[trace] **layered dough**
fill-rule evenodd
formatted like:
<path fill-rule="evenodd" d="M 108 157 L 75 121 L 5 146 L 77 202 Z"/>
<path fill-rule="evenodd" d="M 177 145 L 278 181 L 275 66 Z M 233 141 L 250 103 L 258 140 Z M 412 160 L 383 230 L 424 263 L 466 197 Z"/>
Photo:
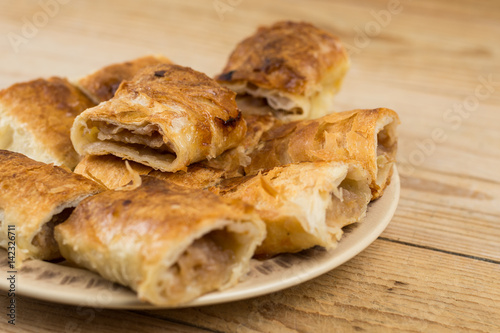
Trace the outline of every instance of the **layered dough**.
<path fill-rule="evenodd" d="M 237 147 L 230 149 L 213 159 L 201 161 L 200 165 L 209 169 L 219 170 L 224 178 L 231 178 L 245 175 L 244 167 L 248 166 L 251 162 L 250 156 L 259 145 L 261 139 L 265 133 L 281 122 L 269 113 L 252 114 L 248 113 L 243 117 L 247 125 L 247 131 L 244 139 Z"/>
<path fill-rule="evenodd" d="M 105 189 L 96 183 L 59 167 L 35 161 L 21 154 L 4 150 L 0 150 L 0 208 L 0 246 L 4 248 L 8 247 L 9 240 L 8 236 L 9 226 L 15 226 L 16 263 L 19 267 L 25 259 L 36 259 L 49 260 L 61 257 L 53 235 L 54 226 L 65 221 L 80 201 Z"/>
<path fill-rule="evenodd" d="M 21 153 L 41 162 L 63 165 L 71 169 L 75 167 L 79 160 L 79 156 L 74 149 L 70 139 L 70 130 L 74 120 L 82 111 L 95 105 L 92 101 L 65 79 L 57 77 L 52 77 L 48 79 L 39 79 L 27 82 L 15 84 L 10 87 L 0 91 L 0 149 L 5 149 Z"/>
<path fill-rule="evenodd" d="M 396 113 L 390 109 L 380 108 L 369 110 L 357 110 L 335 113 L 313 120 L 298 121 L 283 124 L 276 126 L 264 133 L 257 146 L 249 156 L 251 161 L 244 169 L 247 175 L 255 174 L 260 171 L 291 163 L 318 161 L 341 161 L 345 162 L 354 161 L 368 171 L 370 178 L 370 186 L 374 199 L 379 198 L 390 181 L 397 148 L 397 137 L 396 128 L 399 123 L 399 119 Z"/>
<path fill-rule="evenodd" d="M 178 186 L 159 179 L 143 175 L 141 186 L 129 191 L 107 191 L 82 202 L 66 222 L 56 227 L 55 236 L 65 258 L 79 265 L 97 272 L 106 278 L 130 287 L 138 293 L 139 298 L 157 305 L 172 306 L 186 303 L 207 292 L 226 288 L 235 284 L 249 270 L 249 261 L 255 249 L 265 237 L 265 226 L 249 206 L 239 202 L 230 202 L 219 197 L 210 192 Z"/>
<path fill-rule="evenodd" d="M 71 131 L 71 139 L 77 152 L 82 155 L 103 155 L 110 154 L 140 163 L 162 171 L 173 172 L 186 169 L 188 165 L 201 160 L 214 158 L 226 150 L 237 146 L 245 136 L 246 126 L 235 103 L 235 94 L 229 90 L 220 86 L 216 82 L 205 75 L 188 68 L 175 65 L 158 65 L 145 68 L 136 75 L 133 80 L 123 82 L 112 99 L 82 113 L 75 121 Z"/>
<path fill-rule="evenodd" d="M 81 78 L 74 83 L 93 100 L 97 104 L 112 98 L 117 90 L 122 81 L 130 80 L 141 70 L 146 67 L 161 64 L 171 64 L 172 62 L 167 58 L 161 55 L 149 55 L 121 63 L 112 64 L 102 68 L 93 73 Z"/>
<path fill-rule="evenodd" d="M 265 99 L 272 108 L 279 111 L 277 115 L 286 120 L 310 119 L 322 116 L 331 111 L 332 99 L 340 87 L 342 81 L 349 67 L 349 61 L 347 53 L 337 37 L 308 23 L 300 22 L 282 21 L 267 27 L 260 27 L 255 34 L 247 38 L 238 44 L 230 56 L 222 73 L 216 77 L 219 82 L 241 95 L 247 94 L 257 98 Z"/>
<path fill-rule="evenodd" d="M 101 156 L 93 155 L 89 155 L 84 157 L 80 163 L 76 167 L 74 172 L 84 176 L 97 182 L 109 189 L 119 189 L 131 184 L 137 177 L 137 175 L 146 175 L 168 181 L 170 183 L 190 188 L 203 189 L 218 184 L 223 177 L 225 171 L 208 167 L 198 164 L 194 164 L 188 167 L 186 172 L 182 171 L 172 173 L 155 170 L 149 167 L 135 162 L 122 160 L 121 158 L 111 155 L 105 155 Z"/>
<path fill-rule="evenodd" d="M 367 207 L 371 197 L 371 192 L 368 185 L 369 176 L 359 165 L 354 164 L 331 162 L 313 162 L 292 164 L 274 168 L 256 175 L 224 180 L 217 186 L 210 189 L 223 197 L 241 201 L 254 205 L 260 216 L 266 224 L 267 235 L 262 245 L 257 248 L 255 254 L 266 257 L 281 253 L 293 253 L 315 246 L 322 246 L 326 248 L 333 248 L 342 235 L 342 227 L 361 220 L 365 215 Z"/>

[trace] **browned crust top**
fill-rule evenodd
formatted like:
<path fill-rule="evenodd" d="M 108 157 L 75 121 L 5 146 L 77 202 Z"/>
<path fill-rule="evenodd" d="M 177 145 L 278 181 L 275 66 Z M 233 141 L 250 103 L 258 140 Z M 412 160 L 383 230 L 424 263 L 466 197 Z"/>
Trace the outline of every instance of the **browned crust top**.
<path fill-rule="evenodd" d="M 130 81 L 125 81 L 116 92 L 116 96 L 143 94 L 162 104 L 166 105 L 175 104 L 183 106 L 185 110 L 191 110 L 198 114 L 216 118 L 223 127 L 234 127 L 237 123 L 241 121 L 241 116 L 235 100 L 236 94 L 230 90 L 219 85 L 217 82 L 206 75 L 191 68 L 177 65 L 172 65 L 162 64 L 144 68 Z"/>
<path fill-rule="evenodd" d="M 255 34 L 240 42 L 230 56 L 224 71 L 215 78 L 222 83 L 235 83 L 244 81 L 266 89 L 276 89 L 295 94 L 305 94 L 309 86 L 318 84 L 326 70 L 332 67 L 348 61 L 347 53 L 340 43 L 337 37 L 308 23 L 300 22 L 282 21 L 267 27 L 260 27 Z"/>
<path fill-rule="evenodd" d="M 168 58 L 161 56 L 156 56 L 150 55 L 121 63 L 113 64 L 105 67 L 97 71 L 78 80 L 78 85 L 98 103 L 111 99 L 114 95 L 119 86 L 122 81 L 132 79 L 139 71 L 145 67 L 164 63 L 167 64 L 173 63 Z"/>
<path fill-rule="evenodd" d="M 15 215 L 22 216 L 30 220 L 35 220 L 51 211 L 62 204 L 75 200 L 84 195 L 88 195 L 100 192 L 105 189 L 96 183 L 82 176 L 73 173 L 60 167 L 35 161 L 22 154 L 0 149 L 0 209 L 14 212 Z M 19 220 L 18 223 L 28 223 L 28 221 L 23 220 Z"/>
<path fill-rule="evenodd" d="M 122 235 L 128 235 L 137 240 L 144 239 L 142 249 L 144 256 L 151 260 L 159 254 L 154 248 L 168 248 L 172 243 L 181 242 L 184 238 L 194 234 L 199 230 L 209 227 L 217 220 L 224 219 L 237 221 L 245 218 L 245 214 L 251 213 L 251 207 L 242 203 L 232 202 L 230 206 L 227 201 L 208 191 L 183 187 L 162 180 L 147 176 L 142 176 L 142 183 L 140 187 L 130 191 L 107 191 L 86 199 L 79 205 L 72 215 L 64 224 L 56 227 L 72 234 L 88 237 L 96 248 L 106 246 L 107 242 Z"/>

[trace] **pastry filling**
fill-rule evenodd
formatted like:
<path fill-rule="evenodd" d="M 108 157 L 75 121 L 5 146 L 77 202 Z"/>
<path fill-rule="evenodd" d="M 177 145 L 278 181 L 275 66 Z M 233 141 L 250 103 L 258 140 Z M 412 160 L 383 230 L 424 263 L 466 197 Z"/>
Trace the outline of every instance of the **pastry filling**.
<path fill-rule="evenodd" d="M 285 93 L 281 93 L 277 91 L 270 90 L 258 87 L 251 83 L 248 83 L 243 89 L 241 93 L 250 95 L 263 101 L 267 104 L 273 109 L 281 112 L 287 115 L 302 115 L 309 112 L 310 106 L 310 101 L 306 98 L 302 96 L 293 96 Z"/>
<path fill-rule="evenodd" d="M 340 88 L 343 79 L 348 68 L 348 63 L 346 62 L 340 65 L 332 67 L 321 75 L 321 80 L 304 94 L 294 94 L 288 93 L 279 89 L 266 89 L 258 86 L 252 82 L 229 84 L 228 86 L 240 94 L 247 94 L 257 98 L 261 98 L 266 101 L 269 106 L 275 110 L 282 112 L 285 116 L 295 116 L 294 119 L 313 118 L 321 117 L 331 111 L 332 101 L 334 96 Z"/>
<path fill-rule="evenodd" d="M 334 227 L 342 227 L 360 220 L 366 212 L 368 198 L 371 197 L 371 193 L 368 187 L 363 188 L 357 180 L 345 178 L 339 186 L 339 190 L 338 194 L 332 194 L 332 199 L 327 209 L 326 216 L 327 225 Z M 335 225 L 329 225 L 334 221 L 335 221 Z"/>
<path fill-rule="evenodd" d="M 93 121 L 89 124 L 89 128 L 98 128 L 97 138 L 99 141 L 108 142 L 112 142 L 118 144 L 127 144 L 127 146 L 132 147 L 142 152 L 160 153 L 176 155 L 174 150 L 173 145 L 170 141 L 164 142 L 164 139 L 160 129 L 156 124 L 149 124 L 143 127 L 131 128 L 122 127 L 102 121 Z"/>
<path fill-rule="evenodd" d="M 32 241 L 32 245 L 38 248 L 47 253 L 47 257 L 44 256 L 45 259 L 54 259 L 59 257 L 59 248 L 57 243 L 54 237 L 54 228 L 68 219 L 75 207 L 73 207 L 63 209 L 59 214 L 54 215 L 51 220 L 43 225 L 41 229 L 34 237 Z"/>
<path fill-rule="evenodd" d="M 202 237 L 194 241 L 178 259 L 176 263 L 169 268 L 164 274 L 164 278 L 159 278 L 158 283 L 159 291 L 165 297 L 172 299 L 194 297 L 202 293 L 218 289 L 227 282 L 230 276 L 234 265 L 236 261 L 236 255 L 233 249 L 238 240 L 235 233 L 231 233 L 224 229 L 213 231 Z"/>
<path fill-rule="evenodd" d="M 394 133 L 395 131 L 394 127 L 396 126 L 391 122 L 382 128 L 377 134 L 377 170 L 378 168 L 376 184 L 384 184 L 389 176 L 395 157 L 397 147 Z"/>

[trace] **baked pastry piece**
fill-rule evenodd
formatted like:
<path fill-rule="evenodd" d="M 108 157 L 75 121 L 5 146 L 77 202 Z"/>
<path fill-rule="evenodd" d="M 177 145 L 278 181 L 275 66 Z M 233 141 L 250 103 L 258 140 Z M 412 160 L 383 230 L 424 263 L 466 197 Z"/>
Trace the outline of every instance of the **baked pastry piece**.
<path fill-rule="evenodd" d="M 276 126 L 264 134 L 255 150 L 250 155 L 251 163 L 244 168 L 247 175 L 255 174 L 261 170 L 270 169 L 276 166 L 292 163 L 315 161 L 355 161 L 368 171 L 370 176 L 370 185 L 373 195 L 373 199 L 379 198 L 390 181 L 397 148 L 397 135 L 396 128 L 399 123 L 399 118 L 394 111 L 383 108 L 369 110 L 355 110 L 331 114 L 318 119 L 293 122 Z"/>
<path fill-rule="evenodd" d="M 86 109 L 95 105 L 92 101 L 65 79 L 57 77 L 52 77 L 48 79 L 39 79 L 27 82 L 15 84 L 10 87 L 0 91 L 0 149 L 6 149 L 22 153 L 36 160 L 57 165 L 64 165 L 72 170 L 80 159 L 75 151 L 70 140 L 70 130 L 76 116 Z"/>
<path fill-rule="evenodd" d="M 48 260 L 60 257 L 59 251 L 53 235 L 53 230 L 56 225 L 66 220 L 78 203 L 85 198 L 104 190 L 101 186 L 79 175 L 74 174 L 62 168 L 33 160 L 21 154 L 4 150 L 0 150 L 0 211 L 0 247 L 7 248 L 9 240 L 8 234 L 9 226 L 15 226 L 16 263 L 19 267 L 24 260 L 31 258 Z"/>
<path fill-rule="evenodd" d="M 360 221 L 364 217 L 371 194 L 368 184 L 368 174 L 359 165 L 353 164 L 330 162 L 306 162 L 277 167 L 256 175 L 225 180 L 211 190 L 224 197 L 241 201 L 254 205 L 260 216 L 266 224 L 267 230 L 267 235 L 262 245 L 256 249 L 256 255 L 269 256 L 286 252 L 297 252 L 315 246 L 322 246 L 329 249 L 336 245 L 342 234 L 342 227 L 349 224 Z"/>
<path fill-rule="evenodd" d="M 174 173 L 170 172 L 162 172 L 141 164 L 135 162 L 122 160 L 121 158 L 111 155 L 86 155 L 73 171 L 101 184 L 109 189 L 116 189 L 124 187 L 130 184 L 137 178 L 137 175 L 147 175 L 155 178 L 162 179 L 177 185 L 192 188 L 203 189 L 218 184 L 222 178 L 224 174 L 223 170 L 203 166 L 197 163 L 188 167 L 186 172 L 180 171 Z"/>
<path fill-rule="evenodd" d="M 172 306 L 186 303 L 205 293 L 233 286 L 249 270 L 249 260 L 265 236 L 265 226 L 249 206 L 236 202 L 230 204 L 212 193 L 178 186 L 147 176 L 142 176 L 142 186 L 130 191 L 107 191 L 82 202 L 66 222 L 56 227 L 55 236 L 65 258 L 79 265 L 97 272 L 106 278 L 130 287 L 137 292 L 140 299 L 157 305 Z"/>
<path fill-rule="evenodd" d="M 110 154 L 138 162 L 159 170 L 173 172 L 186 169 L 189 164 L 208 158 L 213 158 L 230 148 L 237 146 L 244 137 L 246 126 L 235 103 L 235 94 L 201 73 L 188 68 L 175 65 L 159 65 L 144 68 L 132 81 L 124 81 L 112 99 L 86 111 L 76 118 L 71 133 L 71 139 L 77 152 L 82 155 L 101 155 Z"/>
<path fill-rule="evenodd" d="M 349 61 L 347 53 L 337 37 L 308 23 L 283 21 L 268 27 L 260 27 L 255 34 L 240 42 L 232 53 L 222 73 L 216 77 L 218 82 L 240 94 L 247 94 L 260 98 L 264 98 L 273 109 L 281 111 L 283 118 L 287 120 L 310 119 L 322 116 L 331 111 L 331 101 L 333 96 L 339 89 L 344 76 L 349 67 Z"/>
<path fill-rule="evenodd" d="M 142 69 L 146 67 L 161 64 L 168 64 L 172 63 L 169 59 L 161 55 L 149 55 L 129 61 L 110 65 L 100 69 L 95 72 L 84 77 L 76 81 L 75 84 L 93 100 L 97 104 L 112 98 L 122 81 L 131 79 Z"/>

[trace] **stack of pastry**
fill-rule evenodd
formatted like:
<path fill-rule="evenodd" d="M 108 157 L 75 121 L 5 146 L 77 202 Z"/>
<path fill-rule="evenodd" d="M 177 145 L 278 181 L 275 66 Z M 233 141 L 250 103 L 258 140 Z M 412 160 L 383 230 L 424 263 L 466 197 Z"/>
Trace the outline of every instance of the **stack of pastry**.
<path fill-rule="evenodd" d="M 331 98 L 338 90 L 349 65 L 347 54 L 336 37 L 307 23 L 279 22 L 271 26 L 259 28 L 256 33 L 238 44 L 221 74 L 213 79 L 193 69 L 174 64 L 164 56 L 149 56 L 105 67 L 73 83 L 61 78 L 42 79 L 15 85 L 0 92 L 0 150 L 0 224 L 0 246 L 7 247 L 9 226 L 15 225 L 17 233 L 17 265 L 28 259 L 49 260 L 60 257 L 136 290 L 140 299 L 154 304 L 172 306 L 184 304 L 205 293 L 233 286 L 248 272 L 250 259 L 255 255 L 266 257 L 288 252 L 297 252 L 316 246 L 333 248 L 341 238 L 343 226 L 363 220 L 369 202 L 380 197 L 390 181 L 397 146 L 396 127 L 399 120 L 394 111 L 383 108 L 332 113 Z"/>

